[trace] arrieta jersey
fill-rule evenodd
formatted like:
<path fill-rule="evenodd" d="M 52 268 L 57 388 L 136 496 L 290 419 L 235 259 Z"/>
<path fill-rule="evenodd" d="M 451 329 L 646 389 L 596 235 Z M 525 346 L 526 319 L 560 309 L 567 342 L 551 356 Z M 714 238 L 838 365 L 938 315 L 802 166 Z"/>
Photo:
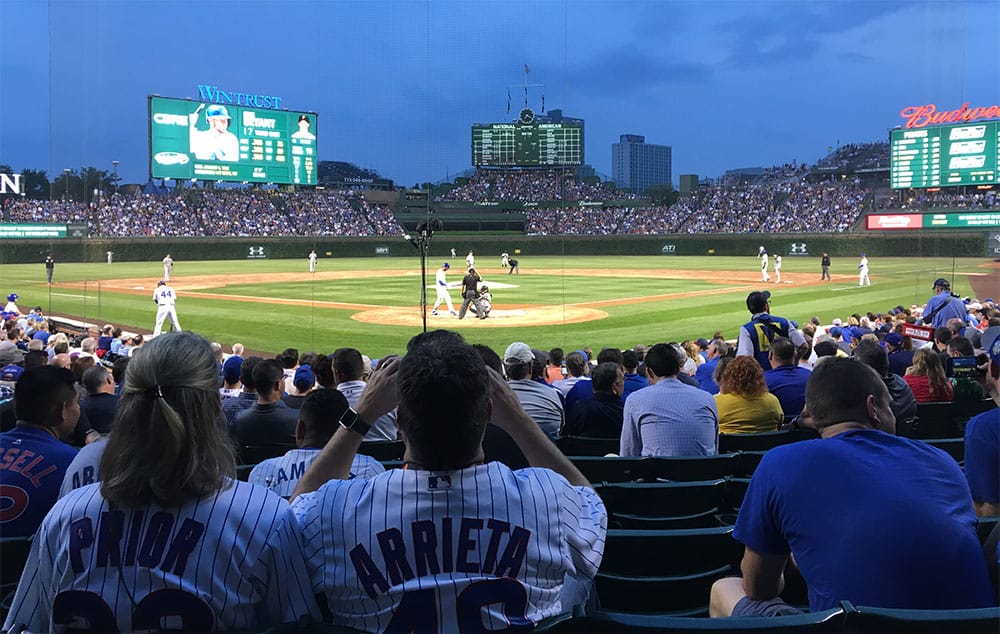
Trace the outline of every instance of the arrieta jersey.
<path fill-rule="evenodd" d="M 282 456 L 262 461 L 251 470 L 248 481 L 265 487 L 282 497 L 287 498 L 292 494 L 299 480 L 322 450 L 315 448 L 293 449 Z M 354 457 L 350 470 L 350 478 L 369 479 L 385 471 L 384 466 L 372 457 L 359 454 Z"/>
<path fill-rule="evenodd" d="M 169 509 L 153 505 L 137 508 L 114 508 L 100 496 L 100 484 L 87 485 L 62 497 L 40 526 L 3 629 L 22 624 L 32 632 L 62 631 L 76 627 L 92 631 L 121 631 L 182 629 L 190 631 L 243 630 L 321 618 L 305 570 L 300 539 L 288 503 L 262 487 L 231 480 L 231 486 L 219 492 Z"/>
<path fill-rule="evenodd" d="M 445 473 L 414 470 L 390 470 L 370 480 L 336 480 L 296 499 L 293 508 L 302 531 L 312 591 L 325 597 L 334 623 L 366 631 L 405 631 L 434 632 L 480 631 L 530 625 L 583 604 L 603 554 L 607 520 L 606 508 L 593 488 L 571 486 L 563 477 L 548 469 L 532 468 L 513 471 L 501 463 L 494 462 Z"/>

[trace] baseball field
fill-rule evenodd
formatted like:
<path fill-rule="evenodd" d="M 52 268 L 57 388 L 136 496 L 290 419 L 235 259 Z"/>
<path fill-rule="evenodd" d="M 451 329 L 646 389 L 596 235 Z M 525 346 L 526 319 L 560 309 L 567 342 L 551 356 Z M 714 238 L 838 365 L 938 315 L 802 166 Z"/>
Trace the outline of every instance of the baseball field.
<path fill-rule="evenodd" d="M 486 344 L 501 352 L 511 341 L 522 340 L 537 348 L 620 347 L 709 336 L 716 331 L 731 339 L 748 317 L 744 301 L 750 290 L 771 289 L 773 313 L 803 322 L 815 315 L 825 322 L 854 313 L 883 312 L 896 305 L 922 305 L 930 295 L 933 279 L 948 277 L 956 294 L 1000 298 L 1000 264 L 983 258 L 872 258 L 870 287 L 858 288 L 855 261 L 840 257 L 833 262 L 831 283 L 819 281 L 819 257 L 785 257 L 781 283 L 761 284 L 759 261 L 753 257 L 608 256 L 604 257 L 522 257 L 520 275 L 507 275 L 498 258 L 479 257 L 476 266 L 493 292 L 493 311 L 489 320 L 453 319 L 442 305 L 441 316 L 427 316 L 427 327 L 458 329 L 470 342 Z M 419 259 L 401 258 L 321 258 L 316 274 L 309 274 L 306 260 L 176 261 L 171 284 L 178 293 L 177 311 L 182 325 L 228 347 L 237 340 L 253 351 L 272 354 L 288 347 L 325 352 L 344 346 L 356 347 L 373 357 L 403 350 L 407 340 L 421 330 Z M 111 323 L 139 333 L 152 332 L 156 308 L 150 297 L 163 271 L 160 261 L 105 264 L 56 263 L 53 286 L 46 285 L 43 264 L 0 265 L 0 292 L 18 292 L 21 310 L 40 305 L 48 313 L 101 324 Z M 452 298 L 458 310 L 463 262 L 454 261 L 449 277 Z M 443 260 L 438 256 L 428 261 L 427 288 L 429 307 L 435 301 L 434 273 Z"/>

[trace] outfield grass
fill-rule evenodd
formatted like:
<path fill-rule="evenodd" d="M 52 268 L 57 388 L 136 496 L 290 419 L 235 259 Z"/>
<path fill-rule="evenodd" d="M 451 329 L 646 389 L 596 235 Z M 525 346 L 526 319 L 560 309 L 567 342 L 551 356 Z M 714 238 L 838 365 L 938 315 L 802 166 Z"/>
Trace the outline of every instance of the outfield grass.
<path fill-rule="evenodd" d="M 644 256 L 570 257 L 522 257 L 523 276 L 508 276 L 499 271 L 499 260 L 479 258 L 476 264 L 487 271 L 487 281 L 516 283 L 516 288 L 494 290 L 494 305 L 562 305 L 715 289 L 719 294 L 600 307 L 609 318 L 590 322 L 510 328 L 489 320 L 461 330 L 469 341 L 486 344 L 501 352 L 509 342 L 522 339 L 538 349 L 619 346 L 698 338 L 719 331 L 733 339 L 748 316 L 744 303 L 748 285 L 719 272 L 705 280 L 669 279 L 670 270 L 739 271 L 752 275 L 760 269 L 754 257 L 664 257 Z M 200 297 L 179 291 L 178 312 L 182 326 L 228 346 L 239 340 L 252 350 L 276 352 L 287 347 L 328 352 L 343 346 L 357 347 L 372 357 L 399 351 L 420 328 L 366 324 L 349 318 L 355 311 L 318 306 L 247 303 L 234 299 Z M 232 275 L 232 284 L 205 292 L 244 296 L 396 306 L 402 311 L 417 311 L 420 287 L 419 262 L 414 258 L 321 259 L 319 271 L 402 271 L 390 277 L 313 280 L 306 271 L 306 260 L 197 261 L 176 263 L 173 275 L 179 284 L 190 275 Z M 857 312 L 884 311 L 898 304 L 922 304 L 931 294 L 932 281 L 939 276 L 951 279 L 955 293 L 971 294 L 966 275 L 987 273 L 983 258 L 882 258 L 871 261 L 872 287 L 858 288 L 856 278 L 819 285 L 771 284 L 773 313 L 803 322 L 816 315 L 825 322 Z M 158 279 L 163 273 L 159 262 L 103 264 L 56 263 L 55 288 L 45 286 L 43 265 L 0 265 L 0 292 L 18 292 L 22 310 L 38 304 L 49 312 L 99 323 L 114 323 L 143 332 L 151 331 L 155 314 L 150 285 L 140 296 L 110 291 L 99 280 L 134 278 Z M 807 273 L 819 278 L 819 259 L 786 257 L 784 273 Z M 300 272 L 302 281 L 246 284 L 240 275 Z M 854 275 L 856 261 L 834 260 L 833 274 Z M 587 270 L 623 271 L 622 277 L 600 277 L 587 274 Z M 428 318 L 428 327 L 448 326 L 450 318 Z M 626 277 L 634 271 L 654 272 L 653 278 Z M 429 262 L 428 281 L 440 263 L 437 257 Z M 82 288 L 62 288 L 58 283 L 81 282 Z M 448 278 L 458 282 L 460 262 Z M 540 269 L 549 270 L 547 275 L 531 274 Z M 434 302 L 434 291 L 429 289 L 428 302 Z"/>

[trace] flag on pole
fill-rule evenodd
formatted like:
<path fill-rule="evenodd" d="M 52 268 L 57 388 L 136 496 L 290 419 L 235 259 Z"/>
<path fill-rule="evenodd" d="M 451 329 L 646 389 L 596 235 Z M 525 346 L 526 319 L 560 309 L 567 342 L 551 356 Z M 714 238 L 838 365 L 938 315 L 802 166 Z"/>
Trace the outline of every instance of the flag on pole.
<path fill-rule="evenodd" d="M 545 100 L 544 93 L 541 97 L 541 111 L 544 115 L 545 111 Z"/>
<path fill-rule="evenodd" d="M 526 63 L 524 65 L 524 73 L 526 74 L 530 73 L 530 69 Z"/>
<path fill-rule="evenodd" d="M 508 87 L 507 91 L 508 95 L 507 108 L 506 112 L 508 116 L 510 114 L 511 98 L 510 90 Z"/>

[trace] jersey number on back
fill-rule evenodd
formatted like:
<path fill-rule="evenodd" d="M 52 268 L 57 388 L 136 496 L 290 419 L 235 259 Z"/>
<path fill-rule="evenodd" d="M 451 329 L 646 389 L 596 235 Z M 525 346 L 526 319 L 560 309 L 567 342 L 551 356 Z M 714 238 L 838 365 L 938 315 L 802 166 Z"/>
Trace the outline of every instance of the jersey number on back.
<path fill-rule="evenodd" d="M 506 631 L 510 632 L 531 630 L 534 624 L 526 618 L 527 598 L 525 588 L 514 579 L 500 578 L 473 583 L 458 594 L 456 606 L 459 632 Z M 387 633 L 435 632 L 441 630 L 438 620 L 438 604 L 435 588 L 405 592 L 386 629 Z M 501 603 L 503 615 L 508 624 L 506 628 L 483 623 L 483 608 Z"/>
<path fill-rule="evenodd" d="M 149 593 L 133 607 L 131 630 L 161 631 L 168 630 L 201 631 L 206 632 L 215 630 L 215 616 L 211 606 L 193 594 L 176 589 L 164 589 Z M 63 629 L 110 632 L 118 632 L 116 617 L 112 609 L 100 595 L 89 591 L 71 590 L 57 594 L 52 607 L 52 622 Z"/>

